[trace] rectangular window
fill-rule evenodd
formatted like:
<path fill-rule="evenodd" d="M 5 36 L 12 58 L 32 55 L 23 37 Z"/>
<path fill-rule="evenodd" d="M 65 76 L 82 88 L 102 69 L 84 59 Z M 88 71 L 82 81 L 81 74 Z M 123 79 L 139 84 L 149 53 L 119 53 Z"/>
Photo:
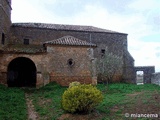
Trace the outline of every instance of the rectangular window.
<path fill-rule="evenodd" d="M 24 45 L 29 45 L 29 39 L 24 39 Z"/>
<path fill-rule="evenodd" d="M 103 58 L 105 54 L 105 49 L 101 49 L 101 57 Z"/>
<path fill-rule="evenodd" d="M 3 44 L 4 46 L 5 42 L 5 35 L 6 34 L 2 33 L 2 39 L 1 44 Z"/>
<path fill-rule="evenodd" d="M 105 54 L 105 49 L 101 49 L 101 53 L 104 54 Z"/>

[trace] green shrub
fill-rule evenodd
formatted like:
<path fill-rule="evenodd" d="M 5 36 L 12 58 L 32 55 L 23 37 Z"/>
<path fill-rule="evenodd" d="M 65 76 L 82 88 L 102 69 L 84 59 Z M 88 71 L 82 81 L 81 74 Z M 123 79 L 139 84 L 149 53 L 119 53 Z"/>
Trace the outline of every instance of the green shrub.
<path fill-rule="evenodd" d="M 76 81 L 74 82 L 73 82 L 69 84 L 69 89 L 71 87 L 80 85 L 80 82 Z"/>
<path fill-rule="evenodd" d="M 74 112 L 83 113 L 87 113 L 95 108 L 95 106 L 96 106 L 102 101 L 103 97 L 101 91 L 100 91 L 95 87 L 91 85 L 79 84 L 81 85 L 74 86 L 67 89 L 64 93 L 62 97 L 62 105 L 63 109 L 67 111 L 67 112 L 76 113 Z"/>

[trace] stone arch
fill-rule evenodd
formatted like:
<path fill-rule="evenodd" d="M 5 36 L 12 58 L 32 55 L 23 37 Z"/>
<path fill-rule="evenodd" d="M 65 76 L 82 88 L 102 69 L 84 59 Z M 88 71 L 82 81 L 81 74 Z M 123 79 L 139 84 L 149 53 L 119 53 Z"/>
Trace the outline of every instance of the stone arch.
<path fill-rule="evenodd" d="M 18 57 L 14 59 L 9 63 L 7 70 L 7 81 L 8 87 L 36 87 L 36 76 L 37 70 L 35 64 L 31 59 L 24 57 Z"/>
<path fill-rule="evenodd" d="M 153 66 L 136 66 L 135 69 L 135 73 L 138 71 L 143 71 L 143 82 L 144 84 L 149 83 L 151 83 L 151 79 L 152 73 L 155 73 L 155 67 Z"/>

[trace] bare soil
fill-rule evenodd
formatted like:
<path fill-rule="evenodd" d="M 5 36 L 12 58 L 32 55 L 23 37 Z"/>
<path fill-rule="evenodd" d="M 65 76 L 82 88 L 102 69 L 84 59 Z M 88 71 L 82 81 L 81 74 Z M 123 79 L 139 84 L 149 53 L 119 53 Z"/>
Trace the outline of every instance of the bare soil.
<path fill-rule="evenodd" d="M 29 96 L 30 96 L 29 93 L 25 93 L 26 102 L 27 106 L 28 116 L 28 120 L 39 120 L 39 116 L 37 112 L 35 111 L 34 106 L 32 102 L 32 101 Z"/>
<path fill-rule="evenodd" d="M 69 114 L 69 113 L 61 115 L 58 120 L 101 120 L 102 118 L 104 116 L 98 113 L 94 112 L 93 113 L 84 115 L 76 114 Z"/>
<path fill-rule="evenodd" d="M 123 112 L 125 115 L 125 113 L 134 114 L 158 114 L 158 118 L 153 118 L 156 120 L 160 120 L 160 94 L 158 93 L 154 93 L 156 94 L 150 95 L 152 96 L 148 98 L 146 97 L 147 98 L 144 97 L 145 93 L 143 92 L 139 93 L 141 92 L 137 92 L 137 93 L 127 95 L 130 97 L 131 100 L 133 97 L 137 97 L 136 103 L 132 105 L 125 105 L 124 108 L 125 108 Z"/>

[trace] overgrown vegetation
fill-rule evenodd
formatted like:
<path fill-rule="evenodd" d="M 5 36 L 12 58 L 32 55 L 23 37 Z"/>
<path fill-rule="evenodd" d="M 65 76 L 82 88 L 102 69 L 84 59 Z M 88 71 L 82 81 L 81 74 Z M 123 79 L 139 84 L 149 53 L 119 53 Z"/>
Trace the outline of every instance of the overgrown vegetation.
<path fill-rule="evenodd" d="M 121 70 L 123 66 L 122 57 L 120 57 L 109 52 L 108 51 L 107 49 L 106 49 L 104 54 L 102 54 L 102 58 L 97 60 L 96 64 L 98 79 L 99 77 L 98 82 L 106 83 L 110 83 L 110 82 L 115 80 L 113 80 L 115 76 L 119 77 L 123 77 L 121 75 Z"/>
<path fill-rule="evenodd" d="M 102 91 L 104 98 L 102 103 L 97 106 L 95 110 L 87 115 L 72 114 L 68 115 L 62 108 L 61 103 L 62 96 L 67 87 L 60 87 L 62 86 L 55 84 L 57 83 L 51 83 L 47 85 L 46 86 L 39 89 L 29 89 L 24 91 L 31 95 L 29 96 L 33 101 L 34 106 L 40 117 L 40 119 L 45 120 L 57 120 L 58 118 L 62 118 L 70 120 L 80 119 L 91 120 L 89 119 L 96 120 L 110 120 L 114 119 L 116 120 L 133 119 L 131 118 L 126 118 L 124 114 L 127 113 L 131 114 L 132 113 L 146 113 L 151 114 L 149 113 L 159 114 L 160 106 L 160 87 L 156 85 L 150 84 L 141 85 L 127 84 L 109 84 L 106 90 L 106 86 L 102 84 L 98 84 L 97 87 L 100 91 Z M 22 120 L 20 119 L 25 120 L 27 116 L 27 113 L 25 101 L 24 92 L 22 89 L 14 88 L 7 88 L 3 86 L 0 86 L 0 120 Z M 146 120 L 151 118 L 134 118 L 141 120 L 141 119 Z"/>
<path fill-rule="evenodd" d="M 26 120 L 27 118 L 27 109 L 26 104 L 24 91 L 20 89 L 16 88 L 8 88 L 4 86 L 0 85 L 0 120 Z"/>

